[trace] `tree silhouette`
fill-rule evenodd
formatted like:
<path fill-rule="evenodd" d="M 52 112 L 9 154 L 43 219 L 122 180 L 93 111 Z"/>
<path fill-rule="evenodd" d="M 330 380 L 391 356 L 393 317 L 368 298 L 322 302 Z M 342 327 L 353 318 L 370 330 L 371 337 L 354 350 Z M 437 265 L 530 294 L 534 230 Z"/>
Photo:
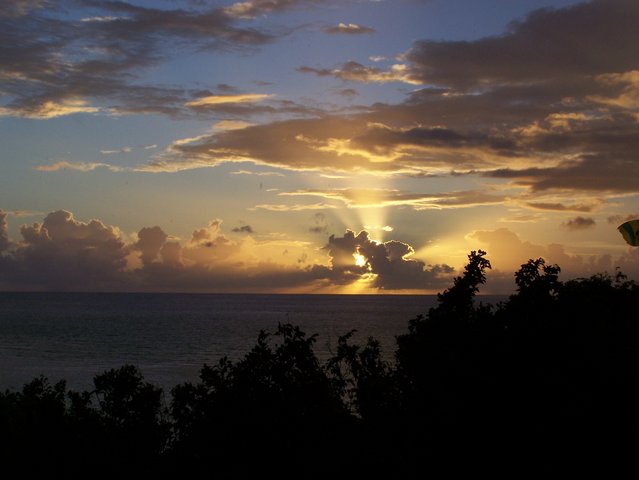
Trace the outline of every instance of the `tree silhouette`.
<path fill-rule="evenodd" d="M 17 469 L 23 474 L 70 478 L 86 477 L 113 478 L 156 476 L 196 478 L 253 476 L 276 472 L 279 477 L 318 478 L 337 476 L 421 478 L 427 474 L 475 474 L 482 470 L 552 474 L 562 471 L 571 474 L 599 471 L 610 475 L 613 467 L 633 467 L 639 431 L 639 327 L 635 312 L 639 301 L 639 286 L 619 272 L 560 282 L 558 265 L 548 265 L 543 258 L 529 260 L 514 274 L 517 292 L 495 307 L 475 301 L 490 265 L 485 251 L 472 252 L 463 273 L 438 298 L 438 305 L 409 322 L 407 333 L 398 336 L 394 362 L 385 360 L 378 341 L 370 337 L 362 346 L 352 342 L 354 330 L 339 338 L 334 355 L 322 365 L 313 350 L 316 339 L 290 324 L 279 325 L 274 334 L 261 331 L 253 348 L 236 363 L 224 358 L 213 366 L 203 365 L 198 382 L 174 386 L 166 409 L 162 390 L 146 382 L 138 369 L 130 364 L 95 376 L 93 391 L 68 392 L 63 381 L 51 385 L 45 377 L 36 378 L 17 392 L 0 392 L 0 459 L 6 470 Z"/>

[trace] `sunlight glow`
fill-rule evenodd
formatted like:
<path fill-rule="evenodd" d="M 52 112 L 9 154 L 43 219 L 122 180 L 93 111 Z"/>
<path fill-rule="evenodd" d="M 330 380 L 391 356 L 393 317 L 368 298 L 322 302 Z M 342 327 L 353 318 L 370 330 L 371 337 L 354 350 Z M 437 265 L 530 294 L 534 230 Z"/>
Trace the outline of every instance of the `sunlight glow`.
<path fill-rule="evenodd" d="M 360 267 L 362 267 L 366 265 L 366 258 L 362 255 L 358 253 L 354 253 L 353 256 L 355 259 L 355 264 Z"/>

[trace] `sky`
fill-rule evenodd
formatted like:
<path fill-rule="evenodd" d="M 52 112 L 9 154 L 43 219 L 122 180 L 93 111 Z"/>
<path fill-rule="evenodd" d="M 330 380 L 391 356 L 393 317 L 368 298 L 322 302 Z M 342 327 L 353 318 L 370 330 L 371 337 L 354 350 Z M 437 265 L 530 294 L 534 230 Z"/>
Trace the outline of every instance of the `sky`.
<path fill-rule="evenodd" d="M 16 0 L 0 3 L 0 290 L 325 293 L 435 293 L 449 287 L 473 250 L 485 250 L 492 265 L 483 293 L 511 293 L 515 287 L 514 272 L 530 258 L 561 266 L 563 279 L 620 271 L 639 281 L 639 250 L 626 244 L 616 227 L 628 219 L 639 218 L 639 2 L 632 0 L 252 0 L 238 2 L 205 0 Z"/>

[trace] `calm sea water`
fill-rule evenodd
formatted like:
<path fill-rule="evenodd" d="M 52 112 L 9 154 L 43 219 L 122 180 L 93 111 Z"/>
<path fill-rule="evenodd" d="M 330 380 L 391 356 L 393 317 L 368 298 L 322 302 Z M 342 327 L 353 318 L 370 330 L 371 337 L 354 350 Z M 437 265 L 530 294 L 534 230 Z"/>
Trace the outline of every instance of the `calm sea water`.
<path fill-rule="evenodd" d="M 237 361 L 254 346 L 259 330 L 275 331 L 279 322 L 299 325 L 307 335 L 318 334 L 315 351 L 319 358 L 326 359 L 334 348 L 338 337 L 353 329 L 357 330 L 354 341 L 364 342 L 370 335 L 379 340 L 387 357 L 391 359 L 395 344 L 395 336 L 407 332 L 408 321 L 437 303 L 435 296 L 337 295 L 262 295 L 152 294 L 0 293 L 0 389 L 20 389 L 24 383 L 40 375 L 47 376 L 52 383 L 65 378 L 70 389 L 91 389 L 94 375 L 127 363 L 138 366 L 147 380 L 168 390 L 179 383 L 196 380 L 203 364 L 215 364 L 223 355 Z"/>

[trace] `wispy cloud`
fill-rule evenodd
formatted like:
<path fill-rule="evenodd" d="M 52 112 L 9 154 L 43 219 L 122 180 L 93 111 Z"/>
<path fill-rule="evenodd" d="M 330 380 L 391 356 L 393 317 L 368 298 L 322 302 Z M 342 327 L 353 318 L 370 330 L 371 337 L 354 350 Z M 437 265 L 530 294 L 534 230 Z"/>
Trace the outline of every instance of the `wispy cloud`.
<path fill-rule="evenodd" d="M 252 209 L 258 209 L 279 212 L 303 211 L 306 210 L 322 210 L 339 208 L 335 205 L 324 203 L 316 203 L 314 204 L 261 204 L 257 205 Z"/>
<path fill-rule="evenodd" d="M 341 80 L 365 83 L 385 83 L 396 82 L 414 85 L 421 85 L 423 82 L 413 76 L 405 64 L 394 64 L 387 70 L 374 67 L 368 67 L 354 61 L 350 61 L 337 68 L 333 69 L 317 68 L 306 66 L 299 67 L 297 71 L 303 73 L 311 73 L 321 77 L 332 76 Z"/>
<path fill-rule="evenodd" d="M 200 98 L 186 103 L 186 106 L 191 107 L 205 107 L 218 105 L 222 104 L 249 103 L 259 102 L 273 96 L 268 94 L 237 94 L 235 95 L 213 95 Z"/>
<path fill-rule="evenodd" d="M 119 149 L 108 149 L 100 150 L 100 153 L 104 155 L 112 155 L 125 153 L 129 153 L 133 150 L 132 149 L 131 147 L 123 147 Z"/>
<path fill-rule="evenodd" d="M 73 170 L 83 172 L 90 172 L 100 168 L 104 168 L 114 172 L 120 172 L 126 170 L 124 167 L 115 166 L 110 164 L 97 162 L 79 162 L 59 161 L 49 165 L 41 165 L 33 167 L 33 170 L 47 172 L 54 172 L 62 170 Z"/>
<path fill-rule="evenodd" d="M 351 35 L 366 34 L 370 34 L 375 32 L 374 28 L 362 26 L 357 24 L 351 23 L 346 24 L 344 23 L 340 23 L 336 26 L 326 27 L 322 30 L 326 33 L 331 34 L 347 34 Z"/>
<path fill-rule="evenodd" d="M 503 203 L 505 196 L 489 194 L 479 191 L 464 191 L 430 194 L 419 194 L 387 189 L 368 189 L 364 188 L 356 189 L 345 188 L 347 189 L 329 189 L 325 190 L 313 189 L 300 190 L 279 193 L 280 196 L 314 196 L 344 202 L 348 207 L 357 208 L 381 208 L 393 206 L 410 206 L 417 210 L 452 208 L 459 208 Z"/>

